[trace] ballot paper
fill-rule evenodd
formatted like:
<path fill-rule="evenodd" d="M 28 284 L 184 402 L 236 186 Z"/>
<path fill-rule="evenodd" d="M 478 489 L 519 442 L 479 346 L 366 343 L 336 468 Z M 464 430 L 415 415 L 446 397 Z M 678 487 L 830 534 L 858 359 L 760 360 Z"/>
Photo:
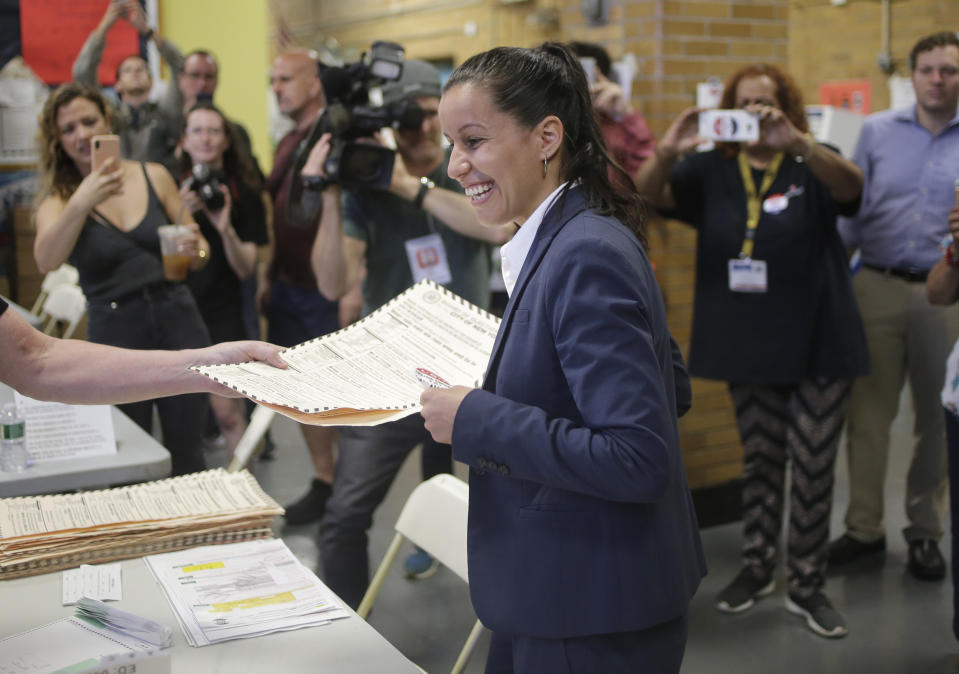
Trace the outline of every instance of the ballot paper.
<path fill-rule="evenodd" d="M 78 568 L 65 570 L 62 574 L 62 602 L 64 606 L 75 605 L 83 596 L 102 601 L 110 600 L 117 601 L 122 600 L 122 572 L 120 562 L 111 564 L 95 565 L 82 564 Z"/>
<path fill-rule="evenodd" d="M 481 384 L 499 326 L 499 319 L 429 280 L 419 282 L 366 317 L 344 329 L 298 345 L 281 353 L 290 368 L 280 369 L 261 363 L 201 366 L 192 368 L 254 400 L 301 422 L 319 425 L 376 425 L 401 418 L 420 411 L 419 397 L 424 389 L 416 372 L 425 370 L 448 384 L 475 387 Z"/>
<path fill-rule="evenodd" d="M 115 454 L 117 450 L 112 419 L 109 406 L 102 405 L 84 406 L 39 401 L 15 392 L 15 404 L 26 425 L 27 449 L 35 463 L 103 455 Z"/>
<path fill-rule="evenodd" d="M 259 540 L 232 544 L 201 547 L 183 551 L 147 556 L 144 560 L 165 594 L 188 641 L 193 646 L 202 646 L 222 641 L 323 624 L 349 615 L 332 592 L 308 569 L 299 562 L 282 540 Z"/>

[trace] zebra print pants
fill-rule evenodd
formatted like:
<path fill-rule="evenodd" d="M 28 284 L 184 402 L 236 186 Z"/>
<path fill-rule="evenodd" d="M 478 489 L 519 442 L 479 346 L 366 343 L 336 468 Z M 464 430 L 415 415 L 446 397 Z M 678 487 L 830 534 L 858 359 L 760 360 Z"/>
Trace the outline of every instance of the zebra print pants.
<path fill-rule="evenodd" d="M 793 386 L 770 386 L 730 383 L 729 388 L 736 411 L 737 422 L 744 450 L 744 482 L 742 496 L 744 536 L 742 552 L 743 562 L 766 577 L 771 577 L 775 569 L 783 512 L 786 466 L 790 461 L 789 523 L 787 539 L 787 582 L 789 592 L 802 598 L 818 593 L 824 583 L 836 454 L 851 383 L 849 379 L 807 378 Z"/>

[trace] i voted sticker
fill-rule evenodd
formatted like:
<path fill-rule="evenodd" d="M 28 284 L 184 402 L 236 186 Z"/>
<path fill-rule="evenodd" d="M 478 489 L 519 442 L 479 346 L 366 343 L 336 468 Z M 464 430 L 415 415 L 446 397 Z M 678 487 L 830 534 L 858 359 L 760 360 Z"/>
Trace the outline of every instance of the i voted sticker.
<path fill-rule="evenodd" d="M 767 197 L 763 202 L 762 208 L 765 213 L 770 214 L 778 214 L 785 210 L 788 206 L 788 198 L 783 194 L 774 194 Z"/>

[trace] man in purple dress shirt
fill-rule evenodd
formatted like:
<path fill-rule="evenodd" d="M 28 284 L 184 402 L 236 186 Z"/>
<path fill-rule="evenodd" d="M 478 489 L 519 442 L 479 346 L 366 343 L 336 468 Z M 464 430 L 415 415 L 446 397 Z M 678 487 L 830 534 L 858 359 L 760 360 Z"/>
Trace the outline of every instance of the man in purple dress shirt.
<path fill-rule="evenodd" d="M 906 512 L 908 524 L 903 533 L 908 544 L 908 569 L 919 580 L 942 580 L 946 565 L 939 550 L 947 484 L 944 421 L 939 400 L 944 362 L 959 333 L 959 314 L 949 308 L 932 306 L 926 301 L 924 283 L 929 270 L 942 256 L 942 242 L 949 232 L 947 217 L 956 200 L 954 184 L 959 175 L 959 40 L 954 32 L 942 32 L 921 39 L 910 52 L 910 69 L 917 102 L 913 107 L 876 113 L 865 121 L 853 158 L 866 175 L 860 210 L 856 216 L 839 224 L 847 246 L 861 249 L 862 268 L 853 280 L 867 337 L 872 373 L 854 383 L 847 420 L 850 500 L 845 519 L 846 533 L 831 544 L 829 563 L 833 567 L 885 552 L 883 494 L 891 423 L 897 412 L 901 391 L 908 376 L 915 415 L 915 447 L 906 480 Z"/>

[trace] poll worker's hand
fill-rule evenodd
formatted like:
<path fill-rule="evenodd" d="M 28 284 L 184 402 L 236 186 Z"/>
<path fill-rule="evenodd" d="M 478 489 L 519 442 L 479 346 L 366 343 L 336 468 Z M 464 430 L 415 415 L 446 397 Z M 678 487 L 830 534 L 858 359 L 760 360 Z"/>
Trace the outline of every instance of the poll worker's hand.
<path fill-rule="evenodd" d="M 425 428 L 429 431 L 436 442 L 443 444 L 451 444 L 453 425 L 459 407 L 466 396 L 474 389 L 462 386 L 454 386 L 446 389 L 428 389 L 421 394 L 420 401 L 423 408 L 421 412 L 425 422 Z"/>
<path fill-rule="evenodd" d="M 259 361 L 277 368 L 284 369 L 288 367 L 280 354 L 283 348 L 266 342 L 248 341 L 225 342 L 192 351 L 189 366 L 232 364 Z M 210 379 L 210 392 L 226 397 L 242 397 L 239 393 L 228 387 L 218 384 Z"/>
<path fill-rule="evenodd" d="M 699 114 L 704 108 L 690 107 L 683 111 L 670 126 L 657 145 L 655 150 L 656 156 L 662 159 L 674 160 L 694 149 L 705 140 L 698 135 L 699 123 Z"/>
<path fill-rule="evenodd" d="M 624 116 L 631 113 L 632 109 L 623 89 L 619 84 L 608 79 L 597 71 L 596 76 L 596 82 L 590 87 L 590 91 L 594 108 L 612 119 L 620 119 Z"/>
<path fill-rule="evenodd" d="M 331 147 L 331 139 L 332 137 L 330 133 L 324 133 L 314 145 L 309 154 L 306 162 L 301 170 L 300 175 L 304 177 L 327 177 L 324 167 L 325 162 L 329 154 Z"/>
<path fill-rule="evenodd" d="M 123 170 L 115 158 L 110 157 L 97 169 L 92 170 L 80 183 L 73 196 L 87 211 L 91 211 L 107 199 L 115 195 L 122 194 L 123 180 Z"/>

